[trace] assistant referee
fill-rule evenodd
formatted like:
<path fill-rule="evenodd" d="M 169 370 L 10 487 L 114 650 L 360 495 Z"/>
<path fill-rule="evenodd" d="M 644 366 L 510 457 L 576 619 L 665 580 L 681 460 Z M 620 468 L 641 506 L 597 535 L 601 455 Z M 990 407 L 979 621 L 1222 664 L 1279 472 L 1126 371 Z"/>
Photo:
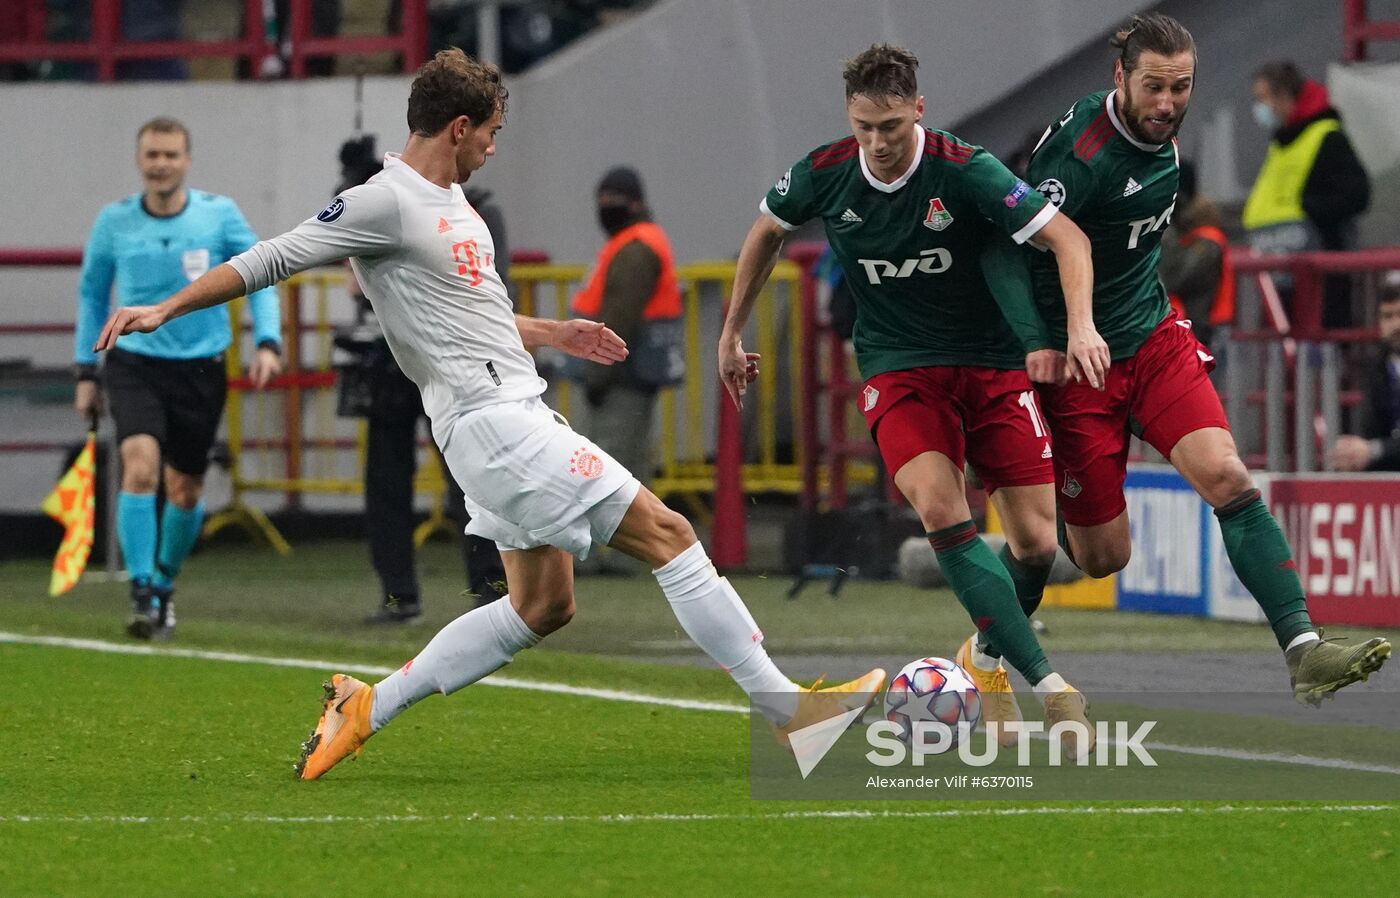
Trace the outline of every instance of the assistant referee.
<path fill-rule="evenodd" d="M 105 390 L 120 442 L 122 476 L 117 505 L 117 532 L 131 585 L 132 613 L 126 632 L 139 639 L 168 638 L 174 630 L 174 580 L 199 535 L 203 521 L 202 484 L 226 399 L 225 354 L 232 336 L 227 311 L 213 308 L 191 314 L 156 333 L 122 336 L 99 374 L 93 346 L 111 309 L 113 287 L 120 307 L 156 304 L 217 265 L 251 247 L 258 240 L 235 203 L 226 197 L 186 188 L 184 182 L 192 160 L 190 133 L 179 121 L 162 117 L 146 122 L 137 133 L 136 163 L 145 189 L 101 209 L 83 253 L 75 334 L 76 410 L 85 418 L 101 412 Z M 260 388 L 281 372 L 280 311 L 276 291 L 266 288 L 249 296 L 257 351 L 248 376 Z M 158 522 L 156 494 L 162 468 L 166 503 Z"/>

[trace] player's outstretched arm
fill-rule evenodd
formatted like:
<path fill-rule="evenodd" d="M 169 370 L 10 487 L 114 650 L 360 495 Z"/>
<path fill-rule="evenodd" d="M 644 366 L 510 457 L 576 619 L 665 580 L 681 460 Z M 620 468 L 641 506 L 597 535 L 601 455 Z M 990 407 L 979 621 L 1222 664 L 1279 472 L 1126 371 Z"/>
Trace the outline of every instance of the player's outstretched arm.
<path fill-rule="evenodd" d="M 154 331 L 167 321 L 190 312 L 220 304 L 245 294 L 246 287 L 242 277 L 231 265 L 224 263 L 211 270 L 162 302 L 154 305 L 118 308 L 108 320 L 94 346 L 94 351 L 104 351 L 114 347 L 119 337 L 130 333 Z"/>
<path fill-rule="evenodd" d="M 1076 380 L 1085 379 L 1096 389 L 1103 389 L 1110 362 L 1109 348 L 1097 331 L 1093 319 L 1093 270 L 1090 240 L 1064 213 L 1052 217 L 1032 240 L 1055 253 L 1067 312 L 1067 357 L 1070 376 Z"/>
<path fill-rule="evenodd" d="M 768 215 L 760 215 L 746 237 L 739 256 L 732 293 L 718 346 L 718 368 L 721 380 L 736 406 L 742 409 L 742 399 L 748 386 L 758 375 L 759 354 L 744 352 L 742 345 L 742 334 L 759 293 L 771 274 L 776 263 L 787 231 Z"/>
<path fill-rule="evenodd" d="M 544 346 L 550 346 L 571 355 L 590 361 L 606 364 L 611 364 L 625 360 L 630 355 L 626 343 L 616 333 L 602 323 L 581 319 L 559 321 L 516 315 L 515 320 L 524 345 L 528 349 Z"/>

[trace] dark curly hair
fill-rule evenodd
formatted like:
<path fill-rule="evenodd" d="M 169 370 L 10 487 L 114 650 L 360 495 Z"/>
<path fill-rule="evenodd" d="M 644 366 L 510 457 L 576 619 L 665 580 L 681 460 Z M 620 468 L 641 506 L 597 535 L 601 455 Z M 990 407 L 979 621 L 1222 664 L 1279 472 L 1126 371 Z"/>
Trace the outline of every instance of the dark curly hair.
<path fill-rule="evenodd" d="M 1169 16 L 1159 13 L 1134 16 L 1126 26 L 1115 33 L 1110 39 L 1110 45 L 1118 50 L 1124 73 L 1129 74 L 1136 68 L 1142 52 L 1151 52 L 1170 57 L 1186 52 L 1196 55 L 1196 47 L 1192 35 L 1181 23 Z"/>
<path fill-rule="evenodd" d="M 495 64 L 478 62 L 454 46 L 440 51 L 419 69 L 411 86 L 407 112 L 407 122 L 412 133 L 426 137 L 436 135 L 454 119 L 465 114 L 477 128 L 486 122 L 498 109 L 504 116 L 508 92 L 501 80 L 501 73 Z"/>
<path fill-rule="evenodd" d="M 858 95 L 877 100 L 891 96 L 907 100 L 918 96 L 916 72 L 919 62 L 916 56 L 908 50 L 887 44 L 876 44 L 846 62 L 843 74 L 846 86 L 847 101 Z"/>

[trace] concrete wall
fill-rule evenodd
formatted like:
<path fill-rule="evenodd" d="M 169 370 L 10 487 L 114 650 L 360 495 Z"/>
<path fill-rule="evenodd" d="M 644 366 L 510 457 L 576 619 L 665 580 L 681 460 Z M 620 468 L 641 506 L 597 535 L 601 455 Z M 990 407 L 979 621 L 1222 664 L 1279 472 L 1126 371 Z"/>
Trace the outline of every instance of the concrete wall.
<path fill-rule="evenodd" d="M 907 0 L 814 3 L 796 0 L 669 0 L 616 27 L 595 35 L 511 82 L 511 110 L 498 155 L 478 177 L 504 202 L 514 245 L 544 247 L 560 259 L 586 259 L 599 243 L 590 208 L 591 189 L 604 168 L 623 161 L 639 166 L 684 259 L 723 257 L 733 254 L 765 188 L 798 156 L 844 132 L 840 62 L 873 41 L 894 41 L 918 52 L 932 121 L 953 121 L 966 117 L 1074 49 L 1088 32 L 1145 4 L 1131 0 L 986 0 L 977 4 Z M 4 205 L 30 214 L 0 216 L 0 245 L 72 245 L 80 242 L 100 205 L 137 186 L 132 169 L 133 134 L 139 123 L 158 113 L 179 116 L 194 132 L 196 163 L 190 183 L 235 197 L 259 232 L 282 230 L 321 208 L 336 179 L 335 155 L 352 122 L 352 82 L 336 80 L 270 84 L 209 83 L 109 86 L 38 84 L 0 87 L 0 120 L 31 125 L 2 129 L 0 147 L 7 169 Z M 378 134 L 382 148 L 397 149 L 405 137 L 406 77 L 372 78 L 366 85 L 366 130 Z"/>
<path fill-rule="evenodd" d="M 641 15 L 575 45 L 537 69 L 511 80 L 512 104 L 498 154 L 478 176 L 505 208 L 512 246 L 544 248 L 560 261 L 589 260 L 601 241 L 591 207 L 591 191 L 603 169 L 628 162 L 643 171 L 657 215 L 671 231 L 682 260 L 733 256 L 767 186 L 799 155 L 845 133 L 840 62 L 871 42 L 889 40 L 917 51 L 930 122 L 1004 153 L 1082 94 L 1109 84 L 1112 62 L 1104 40 L 1114 24 L 1148 5 L 1140 0 L 985 0 L 974 4 L 936 0 L 665 0 Z M 109 86 L 42 84 L 0 85 L 0 154 L 6 168 L 0 191 L 0 246 L 75 246 L 82 243 L 100 206 L 139 187 L 133 168 L 134 131 L 141 122 L 159 113 L 180 117 L 193 129 L 195 157 L 191 185 L 235 196 L 259 233 L 276 234 L 322 208 L 337 178 L 336 150 L 352 126 L 353 83 L 336 79 L 274 84 L 208 83 Z M 1319 76 L 1341 53 L 1340 4 L 1294 0 L 1241 4 L 1224 0 L 1176 0 L 1160 5 L 1195 31 L 1202 51 L 1198 93 L 1182 141 L 1187 154 L 1201 159 L 1204 187 L 1227 199 L 1241 197 L 1254 177 L 1266 141 L 1249 120 L 1247 74 L 1264 59 L 1288 55 Z M 0 270 L 0 322 L 72 320 L 75 272 Z M 402 146 L 408 78 L 386 76 L 365 82 L 365 126 L 387 150 Z M 65 363 L 72 349 L 68 337 L 0 339 L 0 358 L 27 358 L 48 366 Z M 0 507 L 31 504 L 38 490 L 24 458 L 0 456 Z M 0 433 L 31 437 L 39 418 L 8 402 L 0 410 Z"/>

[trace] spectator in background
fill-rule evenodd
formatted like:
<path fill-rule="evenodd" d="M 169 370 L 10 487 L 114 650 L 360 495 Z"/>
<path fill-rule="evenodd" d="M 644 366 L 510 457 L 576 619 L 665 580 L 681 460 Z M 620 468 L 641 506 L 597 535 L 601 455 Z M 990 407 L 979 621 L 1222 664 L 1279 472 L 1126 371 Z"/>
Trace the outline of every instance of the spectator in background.
<path fill-rule="evenodd" d="M 1255 71 L 1253 86 L 1255 121 L 1272 135 L 1266 157 L 1243 211 L 1243 221 L 1251 246 L 1268 253 L 1292 253 L 1311 249 L 1346 250 L 1357 246 L 1356 218 L 1369 207 L 1370 181 L 1342 128 L 1338 111 L 1332 107 L 1325 86 L 1305 77 L 1291 61 L 1274 61 Z M 1349 282 L 1345 276 L 1333 276 L 1326 281 L 1322 324 L 1328 327 L 1346 327 L 1352 323 Z"/>
<path fill-rule="evenodd" d="M 177 40 L 182 37 L 181 20 L 183 0 L 124 0 L 119 4 L 121 39 L 129 41 L 158 41 Z M 44 35 L 47 40 L 61 42 L 90 42 L 93 38 L 93 21 L 90 0 L 45 0 L 43 13 Z M 183 80 L 188 76 L 185 60 L 176 58 L 120 60 L 116 65 L 116 79 L 121 80 Z M 57 60 L 36 65 L 36 74 L 46 79 L 61 80 L 96 80 L 96 66 L 92 63 Z"/>
<path fill-rule="evenodd" d="M 130 580 L 132 612 L 126 632 L 140 640 L 174 634 L 174 580 L 200 533 L 203 520 L 202 484 L 224 407 L 226 388 L 224 353 L 232 338 L 228 310 L 208 307 L 159 332 L 122 336 L 100 373 L 119 439 L 122 469 L 115 527 Z M 136 161 L 145 190 L 102 208 L 83 253 L 75 334 L 75 408 L 84 418 L 98 415 L 102 406 L 94 345 L 110 310 L 114 285 L 118 306 L 150 306 L 258 242 L 236 204 L 230 199 L 183 186 L 192 159 L 188 129 L 173 119 L 156 117 L 138 130 Z M 280 308 L 276 291 L 268 287 L 249 296 L 257 349 L 249 377 L 261 389 L 281 371 Z M 157 518 L 157 490 L 164 483 L 164 512 Z"/>
<path fill-rule="evenodd" d="M 276 0 L 270 10 L 264 2 L 263 32 L 274 40 L 279 55 L 261 60 L 253 67 L 246 59 L 240 58 L 236 68 L 237 78 L 244 80 L 251 78 L 270 79 L 279 78 L 287 75 L 291 44 L 291 0 Z M 339 34 L 342 18 L 341 0 L 309 0 L 309 35 L 314 38 L 333 37 Z M 306 73 L 310 78 L 335 75 L 335 56 L 317 56 L 306 58 Z M 246 6 L 240 3 L 239 35 L 246 33 Z M 266 18 L 270 11 L 272 19 Z"/>
<path fill-rule="evenodd" d="M 1386 285 L 1379 304 L 1379 350 L 1368 366 L 1363 388 L 1363 400 L 1359 409 L 1358 434 L 1338 436 L 1333 448 L 1333 465 L 1337 470 L 1349 472 L 1364 471 L 1400 471 L 1400 272 L 1393 272 Z"/>
<path fill-rule="evenodd" d="M 182 37 L 181 20 L 183 0 L 121 0 L 121 25 L 123 38 L 132 41 L 161 41 L 178 40 Z M 178 58 L 124 60 L 117 63 L 116 77 L 120 80 L 184 80 L 188 75 L 185 60 Z"/>
<path fill-rule="evenodd" d="M 1174 308 L 1192 323 L 1193 330 L 1202 343 L 1211 347 L 1216 328 L 1233 323 L 1235 307 L 1235 279 L 1229 259 L 1227 238 L 1221 227 L 1220 213 L 1214 201 L 1198 193 L 1196 168 L 1189 160 L 1182 160 L 1179 169 L 1180 178 L 1171 232 L 1163 241 L 1159 273 Z"/>
<path fill-rule="evenodd" d="M 366 527 L 372 563 L 382 587 L 382 605 L 366 619 L 366 623 L 407 623 L 422 615 L 421 592 L 416 570 L 414 540 L 414 483 L 418 455 L 417 426 L 425 414 L 419 390 L 398 366 L 358 282 L 347 268 L 350 294 L 360 307 L 353 345 L 360 361 L 356 366 L 359 397 L 350 409 L 342 399 L 342 411 L 367 418 L 367 443 L 364 477 Z M 474 594 L 477 608 L 503 595 L 504 569 L 494 541 L 465 533 L 463 551 L 469 592 Z M 366 182 L 382 169 L 372 134 L 348 140 L 341 148 L 342 181 L 337 194 Z M 497 251 L 496 268 L 504 280 L 508 275 L 508 254 L 503 217 L 487 191 L 464 187 L 464 196 L 489 228 Z M 460 488 L 444 467 L 450 514 L 465 527 L 469 520 Z"/>
<path fill-rule="evenodd" d="M 676 385 L 683 377 L 682 303 L 671 246 L 662 228 L 651 219 L 639 173 L 622 165 L 607 171 L 594 192 L 599 224 L 608 237 L 588 283 L 573 300 L 573 315 L 607 323 L 632 350 L 626 362 L 610 365 L 580 361 L 569 369 L 582 387 L 588 410 L 586 426 L 580 429 L 646 485 L 656 469 L 651 452 L 658 387 Z M 599 553 L 599 566 L 608 567 L 614 553 Z"/>

